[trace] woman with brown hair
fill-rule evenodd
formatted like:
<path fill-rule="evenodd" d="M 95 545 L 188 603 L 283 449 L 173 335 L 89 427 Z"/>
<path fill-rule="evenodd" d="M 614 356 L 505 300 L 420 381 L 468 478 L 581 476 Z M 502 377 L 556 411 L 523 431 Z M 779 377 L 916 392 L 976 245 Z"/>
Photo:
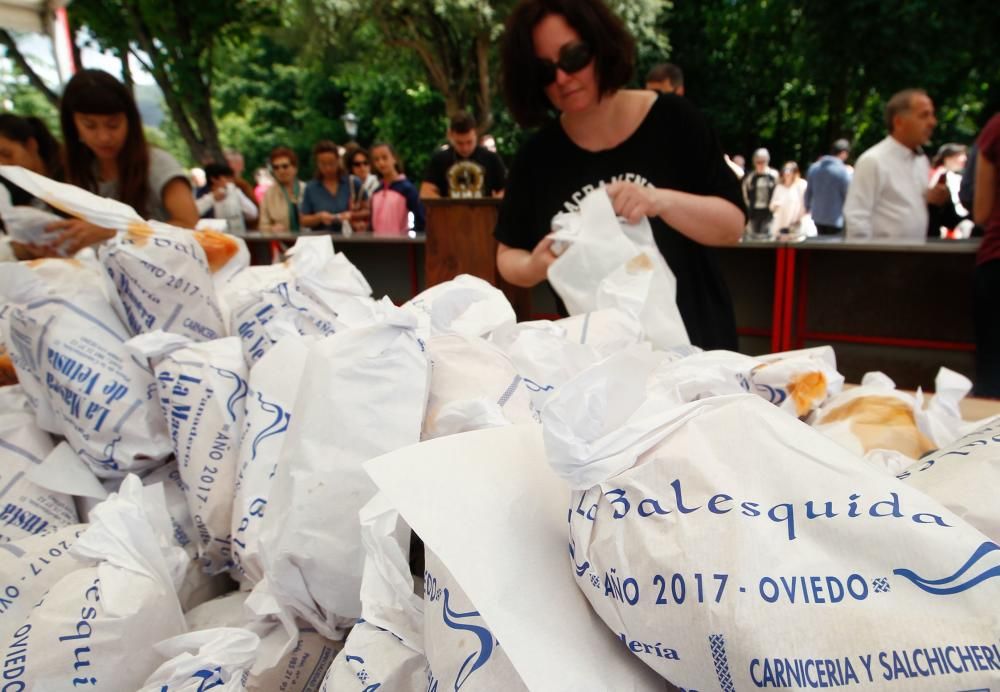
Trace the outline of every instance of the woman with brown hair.
<path fill-rule="evenodd" d="M 707 246 L 735 244 L 740 239 L 745 223 L 739 184 L 727 166 L 716 137 L 700 113 L 681 96 L 622 88 L 632 79 L 635 45 L 620 19 L 599 0 L 522 0 L 508 19 L 502 45 L 503 88 L 508 107 L 521 127 L 542 127 L 517 152 L 496 229 L 498 270 L 509 283 L 530 287 L 546 279 L 548 267 L 555 259 L 548 236 L 554 214 L 574 210 L 589 191 L 605 186 L 616 213 L 632 223 L 649 216 L 657 246 L 677 278 L 677 304 L 692 343 L 705 348 L 736 348 L 735 318 L 725 282 Z"/>
<path fill-rule="evenodd" d="M 302 201 L 303 225 L 320 230 L 340 232 L 346 220 L 354 230 L 365 230 L 369 218 L 368 195 L 364 190 L 361 179 L 343 170 L 337 145 L 331 141 L 323 140 L 315 145 L 313 149 L 316 170 L 314 179 L 307 184 Z"/>
<path fill-rule="evenodd" d="M 298 160 L 294 151 L 287 147 L 279 146 L 270 151 L 269 162 L 275 183 L 268 188 L 261 199 L 259 227 L 261 231 L 298 233 L 303 229 L 299 208 L 304 190 L 304 185 L 298 178 Z"/>
<path fill-rule="evenodd" d="M 133 207 L 141 217 L 172 223 L 178 226 L 193 228 L 199 219 L 190 182 L 185 171 L 169 153 L 149 146 L 145 138 L 142 121 L 134 100 L 126 87 L 108 73 L 94 69 L 83 69 L 68 82 L 62 96 L 60 116 L 66 151 L 67 181 L 89 191 L 118 200 Z"/>

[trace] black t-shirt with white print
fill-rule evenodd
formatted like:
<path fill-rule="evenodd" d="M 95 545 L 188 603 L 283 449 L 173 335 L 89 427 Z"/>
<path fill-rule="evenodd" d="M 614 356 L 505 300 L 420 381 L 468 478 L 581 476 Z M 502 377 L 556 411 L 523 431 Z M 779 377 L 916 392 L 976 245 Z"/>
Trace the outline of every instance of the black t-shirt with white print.
<path fill-rule="evenodd" d="M 502 159 L 496 154 L 481 146 L 476 146 L 469 158 L 463 158 L 449 145 L 436 152 L 429 163 L 423 180 L 434 184 L 442 197 L 461 198 L 472 198 L 491 197 L 494 193 L 504 189 L 506 172 Z"/>
<path fill-rule="evenodd" d="M 726 164 L 716 136 L 700 112 L 686 100 L 674 95 L 660 95 L 634 134 L 616 148 L 589 153 L 572 142 L 557 121 L 547 124 L 521 147 L 512 167 L 494 236 L 505 245 L 531 251 L 550 231 L 551 219 L 559 212 L 576 211 L 583 197 L 598 186 L 620 180 L 701 195 L 721 197 L 743 211 L 740 183 Z M 737 337 L 731 299 L 712 250 L 686 237 L 658 218 L 650 218 L 655 242 L 677 279 L 677 304 L 692 343 L 706 349 L 736 349 Z"/>

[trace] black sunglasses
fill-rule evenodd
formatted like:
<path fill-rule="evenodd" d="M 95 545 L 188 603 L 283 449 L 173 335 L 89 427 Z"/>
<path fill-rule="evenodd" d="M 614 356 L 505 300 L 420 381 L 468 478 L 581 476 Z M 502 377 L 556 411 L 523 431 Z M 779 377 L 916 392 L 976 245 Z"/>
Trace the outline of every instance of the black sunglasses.
<path fill-rule="evenodd" d="M 368 161 L 366 160 L 355 160 L 351 162 L 352 167 L 366 166 L 370 165 Z"/>
<path fill-rule="evenodd" d="M 560 48 L 558 60 L 554 62 L 544 59 L 539 59 L 539 77 L 543 86 L 548 86 L 556 80 L 558 68 L 567 74 L 574 74 L 587 66 L 593 58 L 593 51 L 587 43 L 580 41 L 564 45 Z"/>

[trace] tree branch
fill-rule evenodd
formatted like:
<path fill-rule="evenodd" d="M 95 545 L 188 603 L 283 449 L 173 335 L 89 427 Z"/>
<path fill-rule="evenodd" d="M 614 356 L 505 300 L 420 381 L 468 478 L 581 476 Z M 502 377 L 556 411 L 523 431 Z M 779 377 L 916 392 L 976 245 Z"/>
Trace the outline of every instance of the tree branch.
<path fill-rule="evenodd" d="M 60 103 L 60 98 L 53 90 L 49 88 L 34 70 L 25 57 L 18 48 L 14 39 L 8 31 L 0 28 L 0 42 L 5 46 L 8 57 L 15 63 L 28 79 L 30 84 L 44 95 L 47 100 L 58 110 Z"/>

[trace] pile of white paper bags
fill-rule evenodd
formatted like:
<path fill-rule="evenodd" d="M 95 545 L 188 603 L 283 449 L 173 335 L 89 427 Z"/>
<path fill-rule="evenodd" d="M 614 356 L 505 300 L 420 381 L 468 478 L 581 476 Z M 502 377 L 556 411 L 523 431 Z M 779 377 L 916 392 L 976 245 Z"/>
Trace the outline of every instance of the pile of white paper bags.
<path fill-rule="evenodd" d="M 0 274 L 0 334 L 20 383 L 0 388 L 0 618 L 4 690 L 444 691 L 661 690 L 671 683 L 687 690 L 822 687 L 913 690 L 987 688 L 1000 682 L 1000 562 L 995 421 L 969 427 L 957 412 L 969 382 L 943 370 L 933 400 L 900 392 L 880 373 L 846 389 L 829 347 L 755 358 L 691 348 L 673 302 L 673 279 L 642 226 L 603 237 L 593 229 L 618 225 L 605 198 L 587 202 L 581 217 L 561 217 L 557 234 L 566 247 L 551 276 L 576 314 L 564 320 L 519 323 L 502 292 L 468 275 L 431 288 L 401 307 L 374 300 L 365 278 L 323 238 L 301 238 L 283 264 L 248 268 L 246 247 L 237 238 L 144 222 L 126 207 L 5 167 L 16 183 L 73 214 L 120 232 L 96 253 L 6 266 Z"/>

